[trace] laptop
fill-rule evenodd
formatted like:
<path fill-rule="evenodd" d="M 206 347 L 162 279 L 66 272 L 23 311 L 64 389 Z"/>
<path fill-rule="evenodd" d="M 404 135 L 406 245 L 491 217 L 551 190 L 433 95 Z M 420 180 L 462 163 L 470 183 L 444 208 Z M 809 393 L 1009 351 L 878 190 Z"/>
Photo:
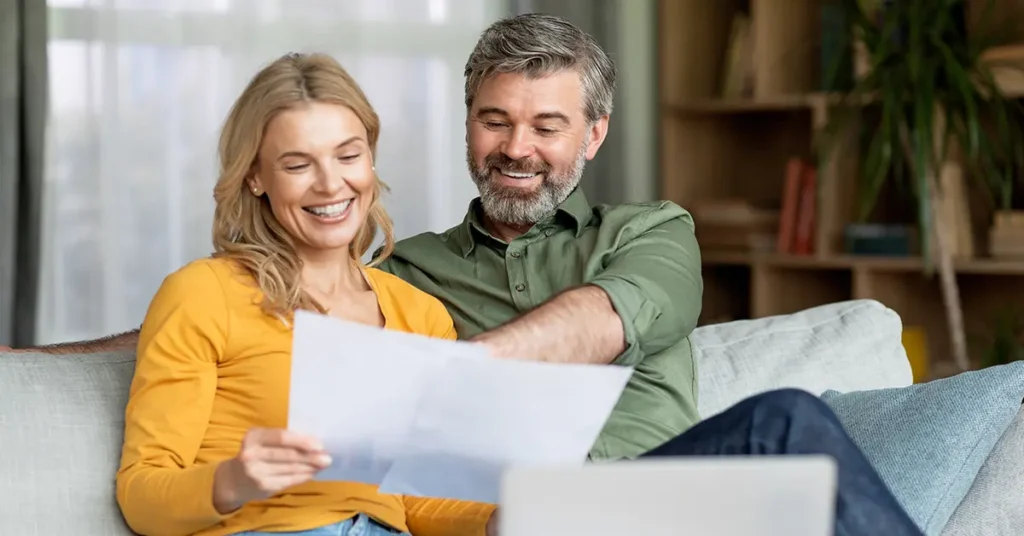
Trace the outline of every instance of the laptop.
<path fill-rule="evenodd" d="M 574 467 L 512 468 L 503 475 L 500 493 L 500 536 L 564 536 L 570 534 L 597 536 L 643 535 L 648 536 L 833 536 L 837 487 L 837 467 L 833 459 L 826 456 L 775 456 L 654 458 Z"/>

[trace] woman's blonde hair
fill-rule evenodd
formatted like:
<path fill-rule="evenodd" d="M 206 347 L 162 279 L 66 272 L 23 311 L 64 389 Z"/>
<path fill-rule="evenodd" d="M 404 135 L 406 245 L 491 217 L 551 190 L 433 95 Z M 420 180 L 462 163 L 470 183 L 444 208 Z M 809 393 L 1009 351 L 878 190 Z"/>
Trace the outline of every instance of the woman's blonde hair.
<path fill-rule="evenodd" d="M 301 261 L 297 255 L 293 239 L 275 217 L 265 196 L 257 197 L 248 190 L 247 181 L 256 170 L 258 154 L 267 125 L 278 113 L 312 102 L 339 104 L 351 109 L 366 129 L 371 154 L 375 155 L 380 126 L 379 118 L 358 84 L 335 59 L 323 54 L 288 54 L 271 63 L 254 76 L 232 107 L 223 127 L 219 143 L 220 175 L 213 192 L 216 203 L 213 227 L 213 243 L 216 257 L 231 258 L 251 273 L 263 295 L 262 309 L 270 314 L 287 320 L 295 309 L 324 311 L 323 307 L 300 287 Z M 350 245 L 350 256 L 357 264 L 372 245 L 378 231 L 384 235 L 383 249 L 371 265 L 378 263 L 392 253 L 394 246 L 393 225 L 381 202 L 381 196 L 387 187 L 377 177 L 367 218 Z"/>

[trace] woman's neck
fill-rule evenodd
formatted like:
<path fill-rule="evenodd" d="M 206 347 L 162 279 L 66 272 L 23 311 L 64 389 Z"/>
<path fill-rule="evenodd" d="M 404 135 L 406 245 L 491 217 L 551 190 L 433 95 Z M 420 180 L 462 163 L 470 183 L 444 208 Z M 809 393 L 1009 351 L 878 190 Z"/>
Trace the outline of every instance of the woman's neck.
<path fill-rule="evenodd" d="M 301 276 L 302 286 L 322 299 L 332 300 L 339 297 L 367 290 L 368 285 L 357 262 L 348 255 L 343 256 L 302 256 L 302 271 Z"/>

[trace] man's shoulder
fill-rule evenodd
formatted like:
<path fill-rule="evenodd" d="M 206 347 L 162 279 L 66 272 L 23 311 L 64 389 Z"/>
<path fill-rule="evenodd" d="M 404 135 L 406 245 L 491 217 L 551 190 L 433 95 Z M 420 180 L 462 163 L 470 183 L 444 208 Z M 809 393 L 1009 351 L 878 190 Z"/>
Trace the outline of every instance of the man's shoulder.
<path fill-rule="evenodd" d="M 383 271 L 398 275 L 401 267 L 412 265 L 420 266 L 435 259 L 444 259 L 453 254 L 457 254 L 459 249 L 453 240 L 453 235 L 457 230 L 457 226 L 442 232 L 425 232 L 397 241 L 392 254 L 382 261 L 377 267 Z M 378 249 L 374 254 L 375 258 L 379 256 L 382 250 Z"/>
<path fill-rule="evenodd" d="M 608 226 L 618 230 L 629 230 L 637 235 L 670 222 L 676 222 L 692 230 L 694 225 L 692 215 L 686 210 L 674 202 L 666 200 L 626 203 L 614 205 L 597 205 L 594 210 L 599 214 L 601 227 Z"/>

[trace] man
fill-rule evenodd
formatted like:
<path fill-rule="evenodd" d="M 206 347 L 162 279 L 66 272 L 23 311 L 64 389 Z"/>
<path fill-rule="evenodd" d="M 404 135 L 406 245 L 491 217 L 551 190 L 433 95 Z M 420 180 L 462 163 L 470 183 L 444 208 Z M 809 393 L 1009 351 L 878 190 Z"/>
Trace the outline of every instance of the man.
<path fill-rule="evenodd" d="M 496 357 L 636 367 L 629 384 L 590 453 L 593 460 L 619 460 L 645 456 L 757 454 L 830 454 L 840 463 L 836 535 L 884 534 L 896 536 L 920 533 L 831 412 L 816 396 L 794 390 L 776 391 L 747 399 L 719 415 L 698 423 L 696 372 L 688 337 L 696 325 L 702 298 L 699 251 L 690 215 L 673 203 L 663 202 L 592 208 L 578 186 L 586 161 L 593 158 L 604 141 L 612 108 L 616 71 L 610 59 L 591 37 L 562 19 L 534 14 L 501 20 L 485 30 L 466 64 L 467 164 L 480 192 L 462 224 L 441 234 L 427 233 L 399 242 L 395 254 L 380 266 L 444 301 L 461 336 L 486 346 Z M 49 352 L 94 351 L 134 345 L 134 333 L 101 341 L 52 347 Z"/>

